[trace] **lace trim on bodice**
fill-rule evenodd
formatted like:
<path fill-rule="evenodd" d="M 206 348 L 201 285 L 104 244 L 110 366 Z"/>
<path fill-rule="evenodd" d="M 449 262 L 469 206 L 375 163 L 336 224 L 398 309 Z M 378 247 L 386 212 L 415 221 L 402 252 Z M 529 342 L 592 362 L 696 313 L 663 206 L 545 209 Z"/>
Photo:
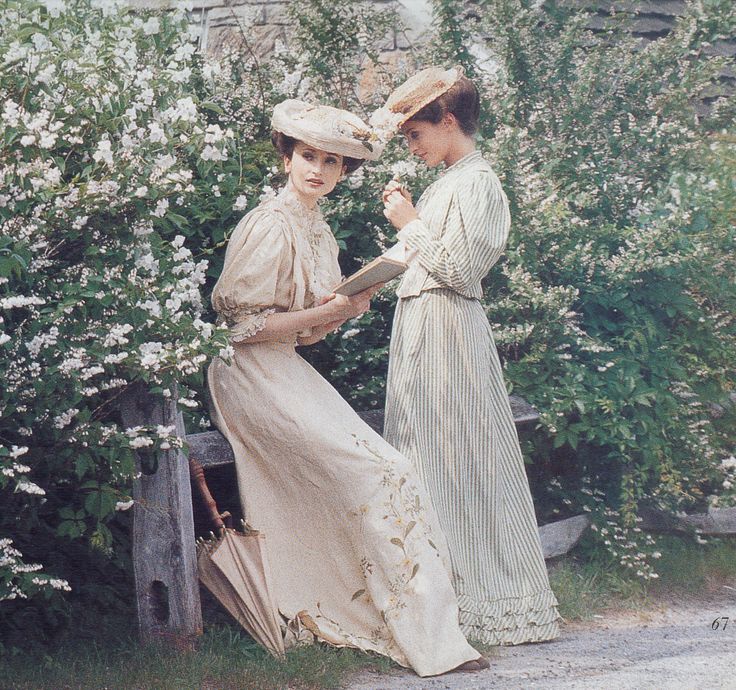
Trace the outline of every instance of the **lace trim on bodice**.
<path fill-rule="evenodd" d="M 274 201 L 288 218 L 290 226 L 298 232 L 305 240 L 308 248 L 305 258 L 307 262 L 308 288 L 315 303 L 322 298 L 330 294 L 335 286 L 331 284 L 334 280 L 332 266 L 334 259 L 330 249 L 331 231 L 318 207 L 310 208 L 300 201 L 292 189 L 287 185 L 278 195 Z"/>

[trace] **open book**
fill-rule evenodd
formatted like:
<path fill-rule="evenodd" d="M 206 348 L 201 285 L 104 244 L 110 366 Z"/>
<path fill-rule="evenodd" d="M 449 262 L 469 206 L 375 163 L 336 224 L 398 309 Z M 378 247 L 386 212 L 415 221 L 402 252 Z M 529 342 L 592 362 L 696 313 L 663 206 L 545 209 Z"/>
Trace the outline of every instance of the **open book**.
<path fill-rule="evenodd" d="M 334 293 L 350 296 L 367 289 L 379 283 L 385 283 L 404 272 L 408 266 L 406 262 L 388 256 L 384 254 L 374 259 L 360 269 L 341 283 L 334 289 Z"/>

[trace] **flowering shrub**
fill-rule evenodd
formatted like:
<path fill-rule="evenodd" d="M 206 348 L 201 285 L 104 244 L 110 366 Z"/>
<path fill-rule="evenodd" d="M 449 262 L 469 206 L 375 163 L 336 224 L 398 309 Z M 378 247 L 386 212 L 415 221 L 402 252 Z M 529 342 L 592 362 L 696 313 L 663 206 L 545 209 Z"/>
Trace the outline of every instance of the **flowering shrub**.
<path fill-rule="evenodd" d="M 551 516 L 591 509 L 603 531 L 613 520 L 622 531 L 617 545 L 608 536 L 598 542 L 628 569 L 649 579 L 654 571 L 649 564 L 624 558 L 623 542 L 636 554 L 651 553 L 650 539 L 636 528 L 636 508 L 643 501 L 665 508 L 703 507 L 724 489 L 720 461 L 734 449 L 733 408 L 716 418 L 713 405 L 724 403 L 733 389 L 736 332 L 733 247 L 736 206 L 733 183 L 736 170 L 733 100 L 716 100 L 708 114 L 698 113 L 698 100 L 712 86 L 723 62 L 705 57 L 709 43 L 736 31 L 736 13 L 731 2 L 713 2 L 702 12 L 693 8 L 670 36 L 642 47 L 622 32 L 594 35 L 584 29 L 585 15 L 525 8 L 522 3 L 490 2 L 484 51 L 494 59 L 478 75 L 494 108 L 485 128 L 485 147 L 501 173 L 512 204 L 513 230 L 504 262 L 490 277 L 488 312 L 504 357 L 509 384 L 539 408 L 543 422 L 531 448 L 541 510 Z"/>
<path fill-rule="evenodd" d="M 62 556 L 68 551 L 80 559 L 78 543 L 112 554 L 115 514 L 130 507 L 129 486 L 135 473 L 134 450 L 170 448 L 172 428 L 123 428 L 116 414 L 119 397 L 133 382 L 141 379 L 162 397 L 170 397 L 178 384 L 178 402 L 188 410 L 201 404 L 188 384 L 200 385 L 204 362 L 223 347 L 226 339 L 207 317 L 203 293 L 209 263 L 203 257 L 257 198 L 251 190 L 263 177 L 263 147 L 254 146 L 247 162 L 241 152 L 260 130 L 260 121 L 250 113 L 254 96 L 246 75 L 232 73 L 231 64 L 205 61 L 197 52 L 185 13 L 180 10 L 157 16 L 131 14 L 119 2 L 90 0 L 72 3 L 5 2 L 0 10 L 0 121 L 0 367 L 4 379 L 0 395 L 0 491 L 4 508 L 0 520 L 0 616 L 11 621 L 18 598 L 69 586 L 64 581 L 77 565 Z M 53 574 L 23 563 L 24 558 L 55 563 Z"/>
<path fill-rule="evenodd" d="M 541 425 L 524 446 L 535 462 L 529 469 L 540 513 L 547 520 L 587 510 L 598 525 L 596 548 L 631 574 L 647 580 L 656 578 L 654 540 L 639 528 L 635 512 L 642 501 L 667 509 L 729 504 L 732 485 L 728 456 L 735 446 L 733 406 L 723 406 L 733 388 L 733 363 L 736 359 L 733 274 L 735 146 L 727 129 L 734 122 L 734 101 L 716 100 L 705 115 L 697 105 L 702 94 L 710 93 L 723 62 L 706 56 L 709 43 L 736 32 L 736 14 L 730 2 L 719 1 L 685 15 L 673 35 L 642 48 L 622 29 L 595 36 L 585 28 L 587 16 L 547 4 L 533 8 L 519 2 L 488 2 L 482 22 L 471 31 L 456 0 L 435 0 L 437 37 L 416 62 L 461 63 L 478 82 L 486 105 L 479 142 L 500 173 L 512 206 L 513 228 L 505 257 L 487 279 L 487 304 L 510 388 L 533 402 L 542 413 Z M 311 357 L 349 400 L 364 408 L 382 404 L 393 296 L 386 290 L 369 313 L 311 352 Z M 348 258 L 374 256 L 386 240 L 387 224 L 376 211 L 376 199 L 385 181 L 398 173 L 412 190 L 422 190 L 436 173 L 411 162 L 400 142 L 393 142 L 378 162 L 347 183 L 327 209 Z M 310 45 L 320 45 L 319 31 L 300 44 L 299 56 L 310 62 Z"/>
<path fill-rule="evenodd" d="M 69 587 L 111 607 L 122 580 L 109 565 L 126 566 L 125 522 L 136 449 L 154 452 L 175 442 L 168 427 L 125 429 L 116 414 L 119 396 L 139 379 L 164 398 L 174 395 L 190 417 L 202 417 L 202 366 L 226 344 L 204 299 L 221 267 L 226 239 L 240 216 L 283 181 L 267 136 L 271 107 L 285 97 L 306 97 L 352 108 L 364 116 L 380 103 L 391 82 L 374 59 L 390 20 L 352 0 L 337 16 L 320 0 L 292 3 L 290 13 L 296 28 L 291 45 L 260 61 L 251 50 L 214 60 L 199 55 L 182 8 L 163 14 L 131 13 L 115 0 L 54 0 L 42 5 L 10 0 L 0 7 L 0 368 L 5 374 L 0 396 L 0 612 L 4 633 L 67 615 L 57 595 Z M 416 62 L 459 60 L 479 82 L 488 107 L 479 142 L 500 173 L 512 204 L 514 225 L 506 256 L 487 281 L 489 311 L 511 386 L 539 407 L 543 422 L 528 444 L 538 505 L 546 517 L 588 510 L 596 517 L 600 546 L 627 570 L 653 578 L 650 538 L 636 531 L 635 508 L 641 499 L 676 507 L 733 501 L 733 406 L 723 404 L 733 387 L 734 315 L 733 259 L 736 155 L 733 135 L 723 131 L 733 120 L 733 104 L 716 101 L 707 117 L 695 113 L 696 98 L 713 80 L 717 64 L 702 57 L 708 42 L 736 32 L 733 7 L 721 0 L 687 16 L 675 34 L 634 53 L 623 36 L 592 36 L 583 28 L 584 17 L 492 0 L 475 34 L 461 21 L 438 23 L 440 36 Z M 343 250 L 342 271 L 349 274 L 393 239 L 378 202 L 385 181 L 397 175 L 417 194 L 437 173 L 411 161 L 397 138 L 381 158 L 346 179 L 323 208 Z M 386 288 L 371 312 L 304 353 L 357 407 L 381 406 L 394 295 Z M 43 593 L 50 597 L 36 618 L 20 617 L 19 599 Z M 437 17 L 456 18 L 461 10 L 456 0 L 437 0 Z M 376 88 L 362 94 L 353 76 L 367 66 Z M 397 83 L 413 65 L 401 64 L 393 77 Z M 93 574 L 82 578 L 74 562 L 84 562 Z"/>
<path fill-rule="evenodd" d="M 472 33 L 465 21 L 438 21 L 437 36 L 417 63 L 461 63 L 479 83 L 486 106 L 479 143 L 501 175 L 512 206 L 513 228 L 505 256 L 486 281 L 488 310 L 510 388 L 534 403 L 543 415 L 540 426 L 525 443 L 537 506 L 543 520 L 589 511 L 597 526 L 595 548 L 635 578 L 656 579 L 656 544 L 638 525 L 636 513 L 640 502 L 671 510 L 731 504 L 733 493 L 734 406 L 724 405 L 733 390 L 736 333 L 733 246 L 734 240 L 736 145 L 729 128 L 735 120 L 733 100 L 714 100 L 706 114 L 698 104 L 711 89 L 724 62 L 706 57 L 708 44 L 736 31 L 736 14 L 731 3 L 719 1 L 685 15 L 673 35 L 642 48 L 622 30 L 596 35 L 585 29 L 586 15 L 549 6 L 528 8 L 524 2 L 487 2 L 483 21 Z M 381 405 L 393 300 L 389 290 L 376 302 L 376 309 L 329 340 L 311 356 L 347 398 L 363 408 Z M 375 212 L 375 201 L 384 182 L 398 172 L 412 190 L 423 190 L 434 173 L 412 162 L 396 141 L 377 164 L 368 166 L 358 180 L 348 183 L 330 207 L 332 222 L 347 245 L 347 256 L 374 256 L 384 241 L 387 224 Z M 436 0 L 436 17 L 457 17 L 462 10 L 454 0 Z"/>

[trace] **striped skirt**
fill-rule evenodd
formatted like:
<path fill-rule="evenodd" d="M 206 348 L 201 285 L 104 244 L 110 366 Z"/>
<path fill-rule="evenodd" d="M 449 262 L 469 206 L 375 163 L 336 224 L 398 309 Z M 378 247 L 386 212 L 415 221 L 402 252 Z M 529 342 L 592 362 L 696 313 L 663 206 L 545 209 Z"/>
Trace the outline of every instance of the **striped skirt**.
<path fill-rule="evenodd" d="M 552 639 L 558 635 L 557 601 L 551 590 L 539 540 L 533 503 L 493 336 L 481 303 L 445 289 L 437 289 L 399 300 L 391 339 L 386 410 L 385 439 L 412 460 L 432 499 L 448 542 L 463 631 L 469 638 L 487 644 L 514 644 Z"/>

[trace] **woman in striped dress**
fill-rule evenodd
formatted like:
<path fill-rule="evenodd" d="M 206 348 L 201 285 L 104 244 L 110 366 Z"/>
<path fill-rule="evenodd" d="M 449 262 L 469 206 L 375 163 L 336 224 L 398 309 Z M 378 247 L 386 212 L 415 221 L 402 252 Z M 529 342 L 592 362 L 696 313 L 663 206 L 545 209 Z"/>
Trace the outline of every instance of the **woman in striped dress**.
<path fill-rule="evenodd" d="M 401 282 L 390 347 L 385 434 L 386 440 L 414 462 L 433 501 L 448 540 L 462 628 L 468 637 L 488 644 L 514 644 L 552 639 L 558 635 L 557 601 L 550 587 L 541 548 L 531 495 L 496 348 L 481 299 L 481 280 L 503 253 L 510 225 L 507 199 L 490 164 L 476 151 L 473 137 L 479 119 L 479 93 L 458 67 L 447 71 L 432 67 L 413 76 L 391 95 L 378 118 L 401 127 L 411 153 L 423 159 L 430 168 L 445 163 L 444 174 L 424 191 L 415 209 L 407 191 L 394 180 L 384 190 L 385 212 L 410 256 L 410 267 Z"/>

